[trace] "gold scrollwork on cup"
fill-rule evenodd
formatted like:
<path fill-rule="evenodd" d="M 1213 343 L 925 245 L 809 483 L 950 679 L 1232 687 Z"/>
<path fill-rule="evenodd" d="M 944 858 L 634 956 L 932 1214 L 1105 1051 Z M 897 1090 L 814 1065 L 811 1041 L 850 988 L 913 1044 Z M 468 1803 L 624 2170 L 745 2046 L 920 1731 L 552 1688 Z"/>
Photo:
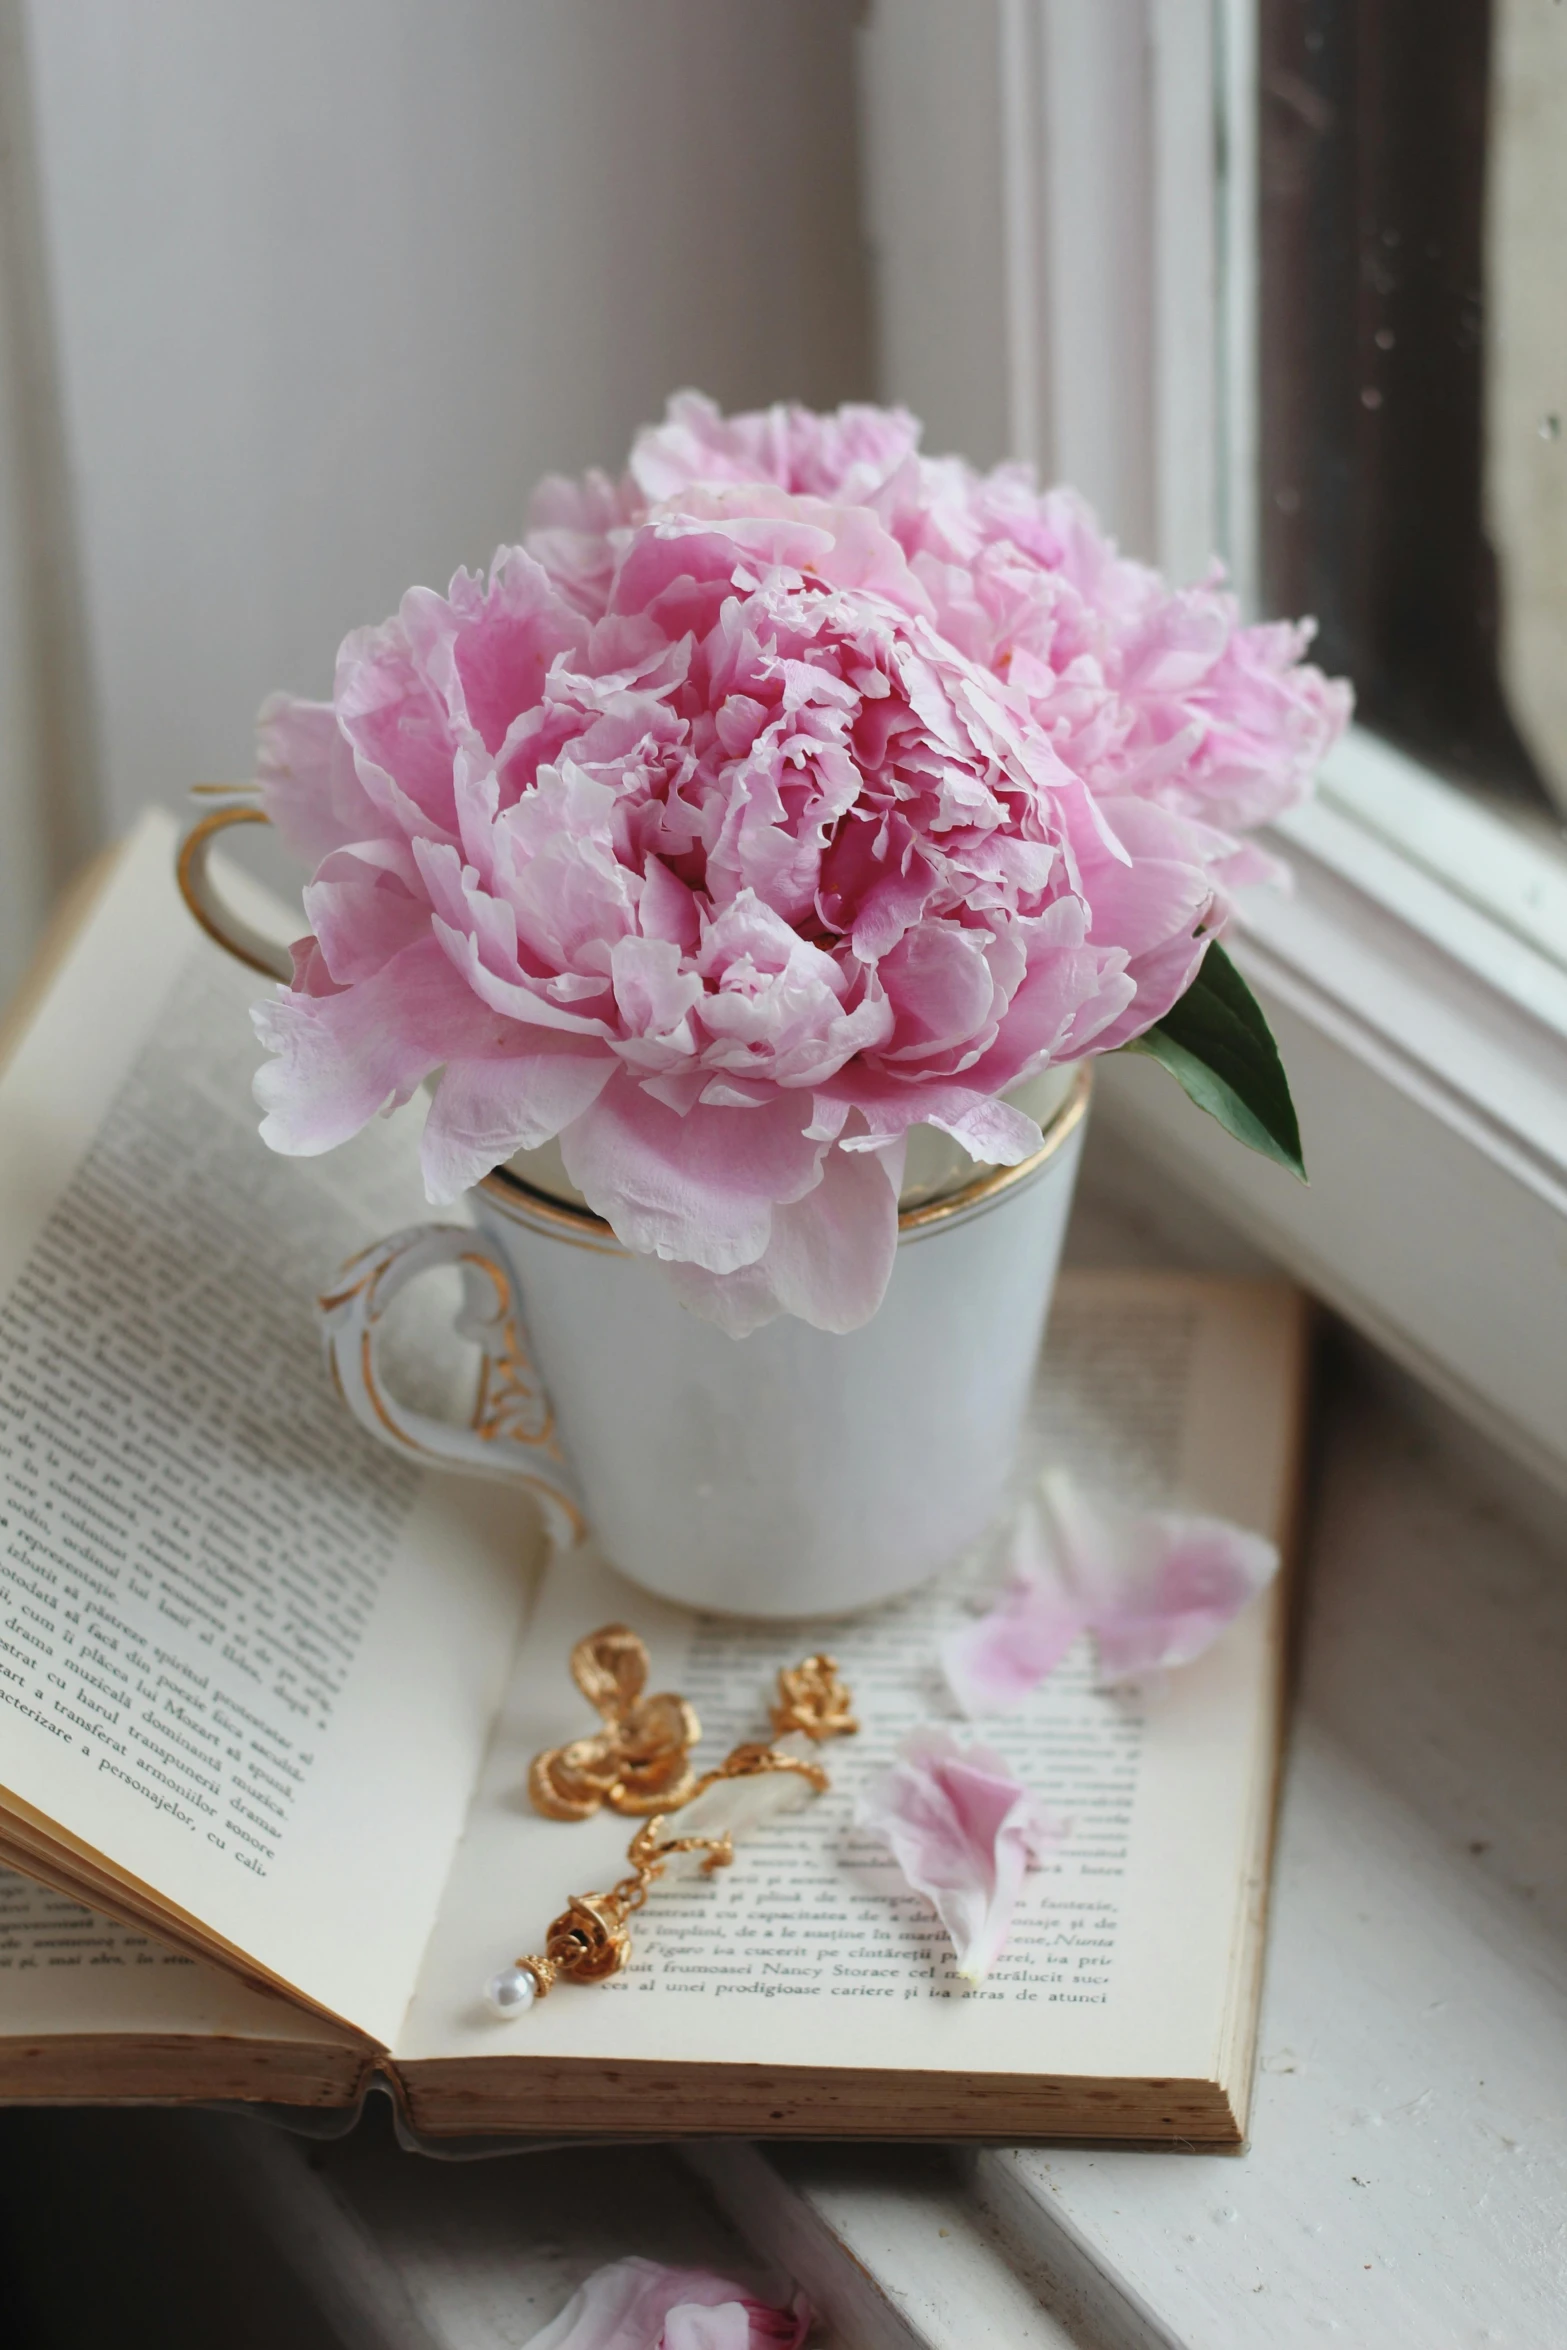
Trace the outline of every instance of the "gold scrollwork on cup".
<path fill-rule="evenodd" d="M 495 1308 L 490 1314 L 474 1314 L 466 1308 L 456 1322 L 460 1334 L 475 1338 L 483 1349 L 478 1389 L 472 1413 L 473 1430 L 484 1440 L 518 1442 L 558 1451 L 552 1408 L 519 1332 L 510 1283 L 491 1257 L 474 1252 L 457 1261 L 488 1277 L 496 1292 Z"/>

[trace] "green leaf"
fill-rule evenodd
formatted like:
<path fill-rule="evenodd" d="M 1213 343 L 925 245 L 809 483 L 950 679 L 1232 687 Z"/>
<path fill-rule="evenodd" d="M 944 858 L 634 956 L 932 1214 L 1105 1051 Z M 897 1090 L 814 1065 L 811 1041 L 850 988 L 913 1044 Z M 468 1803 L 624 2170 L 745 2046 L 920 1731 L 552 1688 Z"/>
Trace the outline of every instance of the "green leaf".
<path fill-rule="evenodd" d="M 1221 945 L 1211 942 L 1191 986 L 1164 1017 L 1128 1048 L 1152 1055 L 1177 1079 L 1192 1100 L 1242 1142 L 1306 1180 L 1297 1118 L 1277 1046 L 1257 1001 Z"/>

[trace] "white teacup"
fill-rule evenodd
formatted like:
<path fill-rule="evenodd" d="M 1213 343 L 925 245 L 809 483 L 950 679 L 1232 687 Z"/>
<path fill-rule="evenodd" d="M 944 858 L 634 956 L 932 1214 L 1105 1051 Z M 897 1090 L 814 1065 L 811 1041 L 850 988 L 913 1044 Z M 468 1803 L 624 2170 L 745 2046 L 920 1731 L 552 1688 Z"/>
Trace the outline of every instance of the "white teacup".
<path fill-rule="evenodd" d="M 882 1307 L 863 1328 L 838 1336 L 783 1316 L 738 1341 L 685 1310 L 656 1266 L 630 1253 L 573 1192 L 554 1151 L 524 1154 L 466 1195 L 473 1225 L 419 1225 L 354 1258 L 321 1301 L 326 1341 L 339 1385 L 356 1418 L 380 1440 L 415 1459 L 508 1480 L 532 1494 L 562 1542 L 591 1530 L 608 1557 L 634 1581 L 681 1604 L 761 1618 L 846 1613 L 920 1584 L 980 1535 L 1005 1500 L 1070 1208 L 1090 1089 L 1087 1066 L 1050 1072 L 1011 1097 L 1041 1120 L 1044 1147 L 1020 1166 L 976 1168 L 950 1139 L 923 1127 L 912 1134 L 894 1267 Z M 458 1327 L 484 1350 L 472 1422 L 461 1426 L 406 1407 L 384 1383 L 380 1362 L 381 1321 L 394 1296 L 422 1271 L 456 1264 L 465 1282 Z M 204 878 L 205 847 L 220 825 L 209 815 L 181 851 L 180 882 L 204 927 L 254 967 L 282 973 L 269 944 L 228 916 Z"/>

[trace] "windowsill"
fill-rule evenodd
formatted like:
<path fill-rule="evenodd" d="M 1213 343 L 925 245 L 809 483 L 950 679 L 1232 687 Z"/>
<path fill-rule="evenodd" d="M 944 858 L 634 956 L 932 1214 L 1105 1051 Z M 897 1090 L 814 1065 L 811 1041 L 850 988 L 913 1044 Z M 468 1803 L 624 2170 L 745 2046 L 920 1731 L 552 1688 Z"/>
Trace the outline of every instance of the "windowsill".
<path fill-rule="evenodd" d="M 1453 956 L 1558 1034 L 1567 1033 L 1567 851 L 1561 827 L 1540 811 L 1503 808 L 1441 779 L 1380 738 L 1357 726 L 1326 762 L 1316 800 L 1281 823 L 1283 839 L 1317 858 L 1446 954 Z"/>
<path fill-rule="evenodd" d="M 1311 1183 L 1305 1187 L 1242 1149 L 1190 1106 L 1159 1069 L 1140 1057 L 1117 1056 L 1101 1066 L 1095 1125 L 1126 1146 L 1115 1178 L 1119 1197 L 1154 1217 L 1171 1180 L 1280 1262 L 1384 1350 L 1540 1475 L 1567 1488 L 1567 966 L 1541 944 L 1567 937 L 1567 896 L 1558 928 L 1556 865 L 1500 823 L 1368 737 L 1355 735 L 1330 767 L 1321 798 L 1280 829 L 1295 877 L 1294 892 L 1249 891 L 1240 910 L 1234 952 L 1273 1023 L 1299 1106 Z M 1439 869 L 1444 861 L 1464 865 L 1466 896 Z"/>

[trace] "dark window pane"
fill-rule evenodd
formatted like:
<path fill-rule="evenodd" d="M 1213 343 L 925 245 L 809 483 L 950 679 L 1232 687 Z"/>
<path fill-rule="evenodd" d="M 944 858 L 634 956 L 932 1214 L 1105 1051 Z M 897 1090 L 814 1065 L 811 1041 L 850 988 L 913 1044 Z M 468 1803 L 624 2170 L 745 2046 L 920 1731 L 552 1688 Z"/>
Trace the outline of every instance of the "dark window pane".
<path fill-rule="evenodd" d="M 1539 801 L 1543 787 L 1507 708 L 1499 673 L 1497 568 L 1485 526 L 1485 203 L 1491 28 L 1490 0 L 1261 0 L 1262 540 L 1264 594 L 1271 611 L 1317 613 L 1323 663 L 1355 678 L 1362 719 L 1454 775 Z"/>

